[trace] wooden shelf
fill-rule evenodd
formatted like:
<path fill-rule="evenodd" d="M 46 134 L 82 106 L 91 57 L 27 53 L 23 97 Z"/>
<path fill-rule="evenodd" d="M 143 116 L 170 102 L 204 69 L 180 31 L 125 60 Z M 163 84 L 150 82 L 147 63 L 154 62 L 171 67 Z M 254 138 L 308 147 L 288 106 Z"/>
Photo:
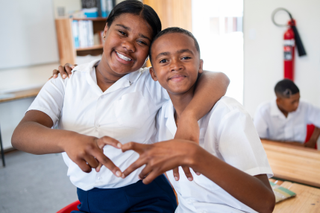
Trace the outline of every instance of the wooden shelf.
<path fill-rule="evenodd" d="M 93 33 L 97 33 L 104 30 L 106 23 L 107 18 L 62 18 L 60 19 L 56 19 L 55 21 L 57 37 L 59 53 L 60 64 L 63 65 L 66 63 L 76 64 L 76 56 L 94 55 L 94 56 L 102 54 L 103 50 L 103 44 L 87 47 L 75 48 L 73 35 L 72 30 L 72 20 L 91 20 L 93 23 Z"/>
<path fill-rule="evenodd" d="M 0 94 L 0 103 L 2 102 L 6 102 L 20 99 L 24 98 L 35 97 L 39 92 L 41 88 L 32 88 L 34 89 L 29 89 L 13 92 L 2 94 Z"/>

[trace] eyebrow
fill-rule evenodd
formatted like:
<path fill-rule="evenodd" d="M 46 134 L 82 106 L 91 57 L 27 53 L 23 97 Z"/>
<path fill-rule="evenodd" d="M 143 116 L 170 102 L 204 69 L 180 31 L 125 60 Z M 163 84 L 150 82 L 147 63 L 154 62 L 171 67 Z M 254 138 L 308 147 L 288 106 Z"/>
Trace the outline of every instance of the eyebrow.
<path fill-rule="evenodd" d="M 177 51 L 175 51 L 179 54 L 187 52 L 192 54 L 193 55 L 195 54 L 189 49 L 182 49 Z M 171 54 L 168 52 L 162 52 L 158 54 L 155 59 L 159 58 L 161 56 L 167 56 Z"/>
<path fill-rule="evenodd" d="M 129 31 L 131 31 L 131 28 L 128 27 L 124 25 L 120 24 L 116 24 L 116 26 L 119 26 Z M 151 43 L 151 39 L 148 37 L 140 33 L 139 32 L 139 36 L 143 38 L 148 39 Z"/>

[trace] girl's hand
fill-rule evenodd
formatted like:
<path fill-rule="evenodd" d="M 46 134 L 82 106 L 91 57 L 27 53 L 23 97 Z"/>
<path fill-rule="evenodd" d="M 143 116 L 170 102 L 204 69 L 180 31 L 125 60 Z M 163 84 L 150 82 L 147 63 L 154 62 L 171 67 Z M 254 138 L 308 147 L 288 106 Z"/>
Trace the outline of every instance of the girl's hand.
<path fill-rule="evenodd" d="M 53 76 L 52 76 L 53 78 L 57 78 L 59 73 L 60 73 L 62 78 L 64 79 L 68 77 L 73 73 L 71 72 L 74 67 L 78 65 L 74 64 L 76 65 L 71 65 L 70 63 L 66 63 L 64 66 L 60 65 L 59 64 L 58 70 L 56 69 L 53 70 Z"/>
<path fill-rule="evenodd" d="M 151 182 L 158 176 L 171 169 L 176 168 L 181 165 L 184 166 L 188 166 L 192 165 L 193 161 L 193 157 L 198 145 L 194 143 L 189 141 L 179 140 L 170 140 L 168 141 L 160 142 L 153 144 L 143 144 L 132 142 L 124 144 L 121 147 L 122 151 L 132 150 L 138 153 L 141 156 L 123 172 L 123 177 L 127 176 L 132 172 L 143 165 L 146 165 L 139 175 L 140 179 L 143 179 L 143 183 L 147 184 Z"/>
<path fill-rule="evenodd" d="M 104 145 L 110 145 L 114 147 L 119 149 L 121 145 L 119 141 L 110 137 L 105 136 L 99 139 L 91 136 L 79 135 L 80 136 L 73 139 L 75 140 L 71 140 L 63 145 L 64 150 L 72 161 L 76 163 L 81 169 L 83 171 L 87 173 L 91 172 L 94 167 L 98 173 L 102 165 L 106 166 L 115 176 L 121 177 L 122 173 L 120 170 L 108 157 L 104 155 L 103 150 Z"/>

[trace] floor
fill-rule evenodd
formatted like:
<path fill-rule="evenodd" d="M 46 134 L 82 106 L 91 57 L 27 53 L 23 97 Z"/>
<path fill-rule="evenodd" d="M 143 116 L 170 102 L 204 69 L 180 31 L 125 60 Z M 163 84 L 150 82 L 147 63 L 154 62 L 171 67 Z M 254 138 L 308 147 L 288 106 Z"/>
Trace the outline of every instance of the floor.
<path fill-rule="evenodd" d="M 30 154 L 19 151 L 14 151 L 5 154 L 6 167 L 2 167 L 2 163 L 0 159 L 0 212 L 3 213 L 53 213 L 70 203 L 77 200 L 76 189 L 69 180 L 66 174 L 67 168 L 62 159 L 61 154 L 35 155 Z"/>

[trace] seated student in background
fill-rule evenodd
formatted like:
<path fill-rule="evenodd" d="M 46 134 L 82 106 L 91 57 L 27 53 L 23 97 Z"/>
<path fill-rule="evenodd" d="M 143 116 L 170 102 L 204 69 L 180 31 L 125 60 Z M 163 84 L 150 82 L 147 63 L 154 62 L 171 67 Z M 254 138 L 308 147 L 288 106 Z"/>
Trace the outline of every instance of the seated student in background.
<path fill-rule="evenodd" d="M 183 29 L 174 27 L 165 29 L 158 34 L 151 45 L 150 56 L 153 67 L 149 69 L 153 79 L 158 82 L 167 90 L 172 102 L 166 103 L 160 110 L 157 117 L 159 141 L 170 140 L 163 142 L 159 142 L 152 145 L 140 144 L 133 142 L 122 145 L 122 151 L 133 150 L 140 154 L 140 158 L 124 171 L 125 176 L 146 163 L 146 166 L 139 175 L 145 183 L 149 183 L 160 174 L 180 165 L 190 167 L 202 175 L 197 176 L 193 172 L 193 182 L 182 176 L 178 182 L 173 177 L 171 170 L 167 175 L 177 193 L 179 202 L 176 212 L 181 213 L 198 212 L 272 212 L 275 204 L 275 198 L 267 177 L 272 177 L 272 172 L 268 162 L 266 154 L 263 148 L 250 116 L 238 102 L 228 97 L 222 97 L 215 105 L 209 113 L 199 120 L 200 133 L 199 144 L 184 140 L 173 139 L 177 129 L 177 125 L 183 111 L 192 99 L 194 95 L 194 89 L 198 76 L 202 71 L 203 62 L 200 58 L 200 51 L 198 43 L 191 33 Z"/>
<path fill-rule="evenodd" d="M 261 104 L 257 110 L 254 119 L 254 123 L 261 139 L 265 139 L 282 142 L 295 145 L 308 147 L 312 148 L 316 147 L 317 140 L 320 134 L 320 109 L 306 102 L 300 100 L 300 96 L 299 89 L 294 82 L 288 79 L 283 79 L 277 83 L 274 89 L 276 96 L 276 100 L 266 102 Z M 306 141 L 307 129 L 307 124 L 313 124 L 315 127 L 310 139 Z"/>

